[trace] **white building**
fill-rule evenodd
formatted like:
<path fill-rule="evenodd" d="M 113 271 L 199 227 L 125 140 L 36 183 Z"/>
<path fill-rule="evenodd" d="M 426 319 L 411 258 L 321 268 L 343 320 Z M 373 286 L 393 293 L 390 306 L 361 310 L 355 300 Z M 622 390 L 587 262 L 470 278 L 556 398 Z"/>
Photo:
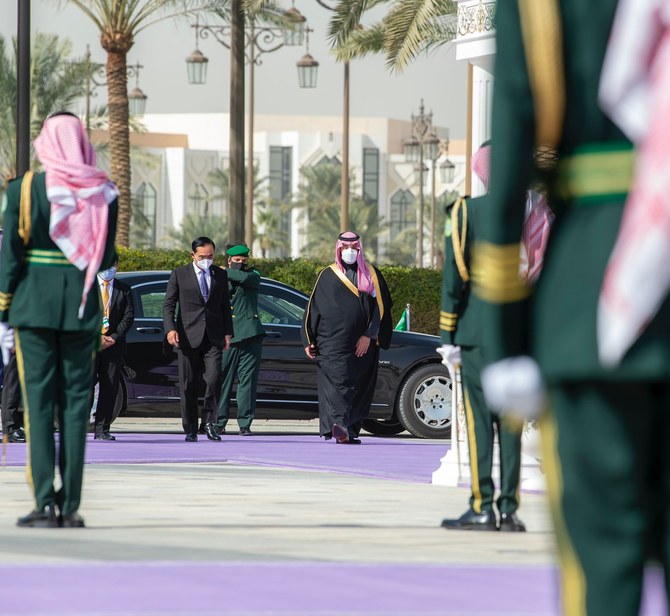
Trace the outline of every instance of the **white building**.
<path fill-rule="evenodd" d="M 471 0 L 458 0 L 458 29 L 456 41 L 456 59 L 468 62 L 468 88 L 469 92 L 468 119 L 466 142 L 467 170 L 470 168 L 469 162 L 472 154 L 478 149 L 480 145 L 491 137 L 491 113 L 493 90 L 493 73 L 495 53 L 495 1 Z M 475 196 L 483 193 L 483 187 L 476 177 L 468 177 L 466 191 Z"/>
<path fill-rule="evenodd" d="M 147 133 L 131 134 L 131 144 L 148 149 L 154 161 L 145 157 L 133 157 L 132 193 L 154 228 L 153 242 L 158 246 L 169 246 L 168 229 L 179 227 L 185 215 L 190 213 L 226 216 L 226 195 L 219 195 L 212 187 L 210 173 L 217 169 L 228 170 L 229 114 L 215 114 L 154 114 L 143 117 Z M 354 179 L 352 194 L 378 204 L 379 214 L 389 227 L 379 241 L 381 254 L 387 242 L 404 229 L 415 225 L 419 192 L 418 181 L 419 174 L 414 164 L 405 162 L 402 142 L 411 136 L 411 122 L 382 118 L 351 117 L 350 122 L 349 162 Z M 300 167 L 317 165 L 323 161 L 341 162 L 342 122 L 340 117 L 316 116 L 273 116 L 255 115 L 254 157 L 261 178 L 267 178 L 266 189 L 272 199 L 290 201 L 298 192 L 301 180 Z M 465 141 L 452 141 L 436 161 L 435 193 L 438 204 L 441 197 L 453 191 L 463 192 L 465 185 Z M 298 257 L 305 242 L 304 221 L 294 209 L 282 222 L 290 238 L 290 244 L 280 255 Z M 430 207 L 432 191 L 431 161 L 426 161 L 424 167 L 424 197 L 427 211 Z M 453 181 L 443 180 L 439 171 L 447 159 L 455 166 Z M 424 264 L 428 265 L 429 237 L 425 237 Z M 446 139 L 448 130 L 436 126 L 438 137 Z"/>

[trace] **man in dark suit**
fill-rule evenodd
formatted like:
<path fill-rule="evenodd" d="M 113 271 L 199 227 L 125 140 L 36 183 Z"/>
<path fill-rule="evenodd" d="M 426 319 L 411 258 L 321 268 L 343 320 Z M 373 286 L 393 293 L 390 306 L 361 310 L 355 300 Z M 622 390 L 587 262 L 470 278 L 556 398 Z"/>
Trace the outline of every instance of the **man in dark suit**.
<path fill-rule="evenodd" d="M 134 318 L 134 312 L 130 287 L 115 278 L 118 262 L 115 262 L 113 266 L 98 273 L 98 282 L 102 299 L 103 315 L 101 334 L 101 351 L 97 354 L 95 364 L 95 379 L 99 384 L 99 396 L 95 416 L 95 439 L 114 441 L 115 437 L 110 434 L 110 426 L 113 419 L 113 413 L 126 347 L 126 335 L 132 325 Z"/>
<path fill-rule="evenodd" d="M 205 377 L 205 390 L 202 417 L 207 437 L 211 440 L 221 441 L 215 426 L 221 377 L 221 357 L 223 349 L 228 350 L 233 333 L 233 325 L 226 270 L 216 267 L 212 268 L 215 250 L 215 243 L 207 237 L 200 237 L 192 242 L 192 263 L 172 271 L 168 284 L 163 307 L 163 321 L 168 343 L 177 348 L 181 397 L 182 422 L 187 442 L 197 442 L 198 416 L 198 392 L 201 376 Z"/>

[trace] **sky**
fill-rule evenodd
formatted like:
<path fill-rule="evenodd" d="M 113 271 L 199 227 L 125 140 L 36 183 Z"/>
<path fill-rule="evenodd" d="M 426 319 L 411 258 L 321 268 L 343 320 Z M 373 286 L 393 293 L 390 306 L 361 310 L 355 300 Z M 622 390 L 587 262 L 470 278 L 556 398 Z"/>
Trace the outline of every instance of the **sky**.
<path fill-rule="evenodd" d="M 380 117 L 409 120 L 412 113 L 417 114 L 423 98 L 426 112 L 433 111 L 433 125 L 449 129 L 450 139 L 465 139 L 467 65 L 455 59 L 455 45 L 448 44 L 426 55 L 421 55 L 401 74 L 392 74 L 386 69 L 384 58 L 378 56 L 352 61 L 350 72 L 350 115 Z M 209 59 L 207 83 L 203 85 L 188 85 L 185 60 L 195 48 L 195 31 L 190 26 L 193 20 L 182 18 L 171 18 L 146 29 L 139 34 L 128 56 L 128 64 L 141 63 L 139 86 L 148 97 L 146 113 L 168 113 L 229 112 L 229 50 L 211 38 L 200 41 L 198 47 Z M 311 28 L 309 52 L 319 63 L 317 88 L 301 89 L 298 85 L 296 63 L 305 52 L 304 47 L 284 47 L 262 57 L 263 63 L 255 69 L 255 113 L 273 115 L 322 115 L 339 116 L 342 112 L 343 86 L 343 68 L 332 56 L 327 37 L 328 22 L 332 14 L 315 0 L 294 0 L 296 8 L 306 17 Z M 74 57 L 83 56 L 88 43 L 91 48 L 92 60 L 103 63 L 105 56 L 94 24 L 82 11 L 62 0 L 32 0 L 32 31 L 57 34 L 72 41 Z M 17 0 L 0 0 L 0 35 L 6 38 L 16 36 Z M 94 103 L 105 100 L 106 93 L 102 88 Z M 283 8 L 290 8 L 289 0 L 284 0 Z M 129 91 L 136 85 L 129 79 Z M 210 17 L 206 23 L 215 24 L 215 19 Z"/>

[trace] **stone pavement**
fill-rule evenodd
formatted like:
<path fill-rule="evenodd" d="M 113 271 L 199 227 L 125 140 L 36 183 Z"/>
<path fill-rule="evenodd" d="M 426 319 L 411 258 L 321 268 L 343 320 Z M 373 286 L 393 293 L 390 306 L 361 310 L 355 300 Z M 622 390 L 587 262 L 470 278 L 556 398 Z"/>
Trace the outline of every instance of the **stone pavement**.
<path fill-rule="evenodd" d="M 444 516 L 458 516 L 466 506 L 468 489 L 429 485 L 430 475 L 449 443 L 408 438 L 366 438 L 361 446 L 342 446 L 318 440 L 314 422 L 256 422 L 254 437 L 225 436 L 223 443 L 184 443 L 176 421 L 122 419 L 114 427 L 119 440 L 113 443 L 89 442 L 82 511 L 87 529 L 18 529 L 14 521 L 31 507 L 19 445 L 8 445 L 8 466 L 0 469 L 0 611 L 5 616 L 132 616 L 136 615 L 335 616 L 375 615 L 404 616 L 550 616 L 557 615 L 554 558 L 544 495 L 523 493 L 521 515 L 530 530 L 525 534 L 446 532 L 438 526 Z M 664 614 L 658 578 L 651 578 L 644 615 Z"/>

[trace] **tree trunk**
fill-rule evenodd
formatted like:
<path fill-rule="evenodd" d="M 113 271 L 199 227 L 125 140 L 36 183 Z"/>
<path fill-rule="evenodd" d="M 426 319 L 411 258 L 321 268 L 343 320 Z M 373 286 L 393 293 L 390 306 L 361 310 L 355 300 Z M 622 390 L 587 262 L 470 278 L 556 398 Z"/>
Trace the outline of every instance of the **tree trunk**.
<path fill-rule="evenodd" d="M 129 232 L 131 209 L 131 178 L 129 136 L 129 111 L 127 89 L 127 51 L 108 51 L 106 70 L 108 93 L 109 128 L 110 144 L 111 178 L 117 185 L 120 193 L 116 239 L 116 244 L 123 247 L 129 247 Z"/>

